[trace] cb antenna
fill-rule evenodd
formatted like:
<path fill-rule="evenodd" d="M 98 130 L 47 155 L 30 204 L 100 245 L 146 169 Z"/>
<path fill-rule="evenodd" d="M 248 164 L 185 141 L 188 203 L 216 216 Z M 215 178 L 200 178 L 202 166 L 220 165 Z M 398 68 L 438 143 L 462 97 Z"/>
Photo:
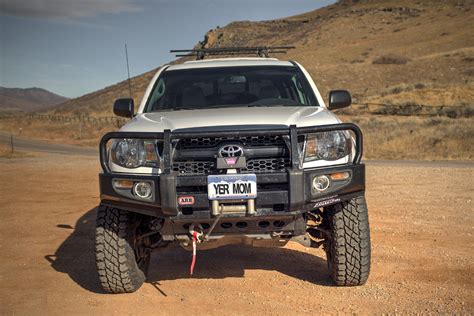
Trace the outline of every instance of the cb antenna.
<path fill-rule="evenodd" d="M 125 42 L 125 49 L 126 61 L 127 67 L 128 83 L 129 93 L 129 97 L 132 98 L 131 82 L 130 77 L 129 67 L 128 54 L 127 44 Z"/>

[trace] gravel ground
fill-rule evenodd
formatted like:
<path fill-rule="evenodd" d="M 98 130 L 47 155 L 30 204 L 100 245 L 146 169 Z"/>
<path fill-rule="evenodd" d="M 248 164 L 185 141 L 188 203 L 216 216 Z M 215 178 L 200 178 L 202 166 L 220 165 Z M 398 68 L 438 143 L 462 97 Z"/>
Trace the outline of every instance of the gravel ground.
<path fill-rule="evenodd" d="M 255 248 L 231 246 L 199 252 L 194 278 L 187 275 L 191 254 L 174 246 L 154 253 L 148 281 L 137 293 L 122 295 L 107 295 L 101 292 L 96 275 L 93 251 L 95 208 L 99 202 L 97 178 L 99 165 L 95 157 L 77 157 L 38 153 L 34 158 L 0 159 L 0 250 L 0 314 L 62 314 L 66 313 L 163 314 L 284 314 L 347 313 L 474 313 L 474 214 L 473 209 L 474 163 L 369 163 L 367 169 L 367 197 L 369 208 L 373 253 L 371 277 L 365 287 L 339 288 L 332 285 L 327 274 L 324 252 L 319 249 L 310 249 L 291 243 L 283 248 Z"/>

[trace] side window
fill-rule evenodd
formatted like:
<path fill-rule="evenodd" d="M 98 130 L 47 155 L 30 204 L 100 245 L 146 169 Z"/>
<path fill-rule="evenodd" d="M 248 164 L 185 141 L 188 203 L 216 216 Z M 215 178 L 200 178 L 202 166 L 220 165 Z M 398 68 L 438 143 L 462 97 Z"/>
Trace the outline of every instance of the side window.
<path fill-rule="evenodd" d="M 164 80 L 162 79 L 160 79 L 157 84 L 155 88 L 149 101 L 153 108 L 157 107 L 155 106 L 158 101 L 164 94 L 166 89 Z"/>
<path fill-rule="evenodd" d="M 301 83 L 297 77 L 298 76 L 293 76 L 292 79 L 293 84 L 296 89 L 298 96 L 298 100 L 301 104 L 308 105 L 310 104 L 308 99 L 307 99 L 306 95 L 303 90 Z"/>
<path fill-rule="evenodd" d="M 288 80 L 285 80 L 281 82 L 281 84 L 282 98 L 288 99 L 299 102 L 298 101 L 297 97 L 295 95 L 293 84 L 293 82 Z"/>

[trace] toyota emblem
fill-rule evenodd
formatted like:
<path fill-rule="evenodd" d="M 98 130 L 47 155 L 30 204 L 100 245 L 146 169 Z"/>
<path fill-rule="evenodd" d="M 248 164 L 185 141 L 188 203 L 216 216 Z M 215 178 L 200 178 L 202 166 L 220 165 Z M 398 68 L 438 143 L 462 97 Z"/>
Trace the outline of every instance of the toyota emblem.
<path fill-rule="evenodd" d="M 221 147 L 218 152 L 219 157 L 225 158 L 230 157 L 240 157 L 244 155 L 243 147 L 239 146 L 241 145 L 232 144 L 228 144 Z"/>

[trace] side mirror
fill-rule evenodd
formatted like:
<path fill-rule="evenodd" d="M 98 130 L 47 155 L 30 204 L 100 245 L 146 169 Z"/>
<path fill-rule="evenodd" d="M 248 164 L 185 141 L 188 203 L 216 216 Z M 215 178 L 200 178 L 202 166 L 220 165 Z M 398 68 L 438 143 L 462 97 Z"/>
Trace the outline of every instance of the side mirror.
<path fill-rule="evenodd" d="M 347 107 L 351 105 L 352 101 L 351 96 L 349 92 L 345 90 L 331 90 L 329 94 L 329 105 L 328 109 L 331 110 L 339 109 Z"/>
<path fill-rule="evenodd" d="M 114 103 L 113 111 L 115 115 L 123 117 L 127 117 L 129 118 L 133 117 L 134 111 L 134 102 L 132 98 L 124 98 L 120 99 L 117 99 Z"/>

